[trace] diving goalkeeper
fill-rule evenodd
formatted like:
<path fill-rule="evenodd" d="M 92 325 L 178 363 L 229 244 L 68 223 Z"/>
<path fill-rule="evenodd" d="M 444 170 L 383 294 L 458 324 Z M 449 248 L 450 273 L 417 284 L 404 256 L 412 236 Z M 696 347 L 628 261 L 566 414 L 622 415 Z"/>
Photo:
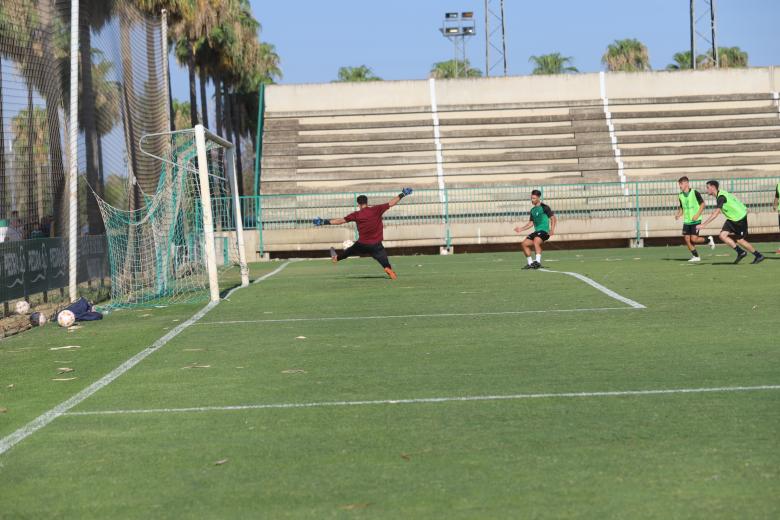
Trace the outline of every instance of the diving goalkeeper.
<path fill-rule="evenodd" d="M 406 187 L 398 195 L 386 203 L 375 206 L 369 206 L 367 195 L 359 195 L 356 200 L 359 209 L 343 218 L 329 219 L 316 218 L 313 222 L 315 226 L 330 225 L 340 225 L 349 222 L 355 222 L 359 233 L 358 241 L 348 248 L 337 254 L 334 248 L 330 248 L 330 255 L 334 263 L 352 256 L 358 256 L 362 254 L 369 254 L 382 266 L 389 277 L 394 280 L 398 278 L 389 261 L 387 253 L 382 243 L 383 237 L 383 224 L 382 215 L 390 208 L 396 205 L 406 196 L 412 194 L 413 189 Z"/>

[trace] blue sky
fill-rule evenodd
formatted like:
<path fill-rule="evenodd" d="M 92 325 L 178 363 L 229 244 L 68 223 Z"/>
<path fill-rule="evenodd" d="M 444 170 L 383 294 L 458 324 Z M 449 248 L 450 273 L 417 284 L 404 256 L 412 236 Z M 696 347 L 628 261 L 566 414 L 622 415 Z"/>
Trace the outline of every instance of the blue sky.
<path fill-rule="evenodd" d="M 474 66 L 484 70 L 484 0 L 331 0 L 251 0 L 254 13 L 262 25 L 261 39 L 276 45 L 282 60 L 283 83 L 305 83 L 328 82 L 335 79 L 340 66 L 368 65 L 381 78 L 390 80 L 427 78 L 432 63 L 452 57 L 452 46 L 438 31 L 444 11 L 475 11 L 478 34 L 468 43 L 468 56 Z M 529 56 L 557 51 L 572 58 L 582 73 L 602 70 L 600 59 L 608 43 L 620 38 L 638 38 L 648 46 L 653 69 L 662 69 L 672 61 L 672 55 L 689 47 L 689 0 L 505 0 L 505 17 L 507 32 L 507 51 L 510 75 L 530 74 Z M 776 25 L 780 17 L 780 0 L 717 0 L 719 46 L 739 46 L 749 53 L 750 64 L 755 66 L 780 65 L 780 45 Z M 187 99 L 187 77 L 185 71 L 175 70 L 172 77 L 174 97 Z"/>

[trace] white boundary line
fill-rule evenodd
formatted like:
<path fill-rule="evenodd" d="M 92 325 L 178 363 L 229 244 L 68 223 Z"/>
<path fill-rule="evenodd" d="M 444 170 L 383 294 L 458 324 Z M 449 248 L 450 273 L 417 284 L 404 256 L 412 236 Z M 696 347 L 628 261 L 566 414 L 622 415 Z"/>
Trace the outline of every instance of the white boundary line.
<path fill-rule="evenodd" d="M 14 446 L 38 430 L 44 427 L 112 382 L 138 364 L 147 357 L 161 348 L 187 328 L 195 323 L 208 313 L 212 309 L 218 305 L 219 301 L 212 301 L 186 321 L 180 324 L 148 347 L 120 365 L 97 381 L 82 390 L 70 398 L 51 409 L 4 438 L 0 439 L 0 455 L 4 454 Z M 252 283 L 258 283 L 280 272 L 288 266 L 291 262 L 285 262 L 273 271 L 257 279 Z M 240 287 L 236 287 L 227 293 L 226 299 Z"/>
<path fill-rule="evenodd" d="M 445 202 L 444 193 L 445 184 L 444 180 L 443 157 L 440 130 L 440 125 L 436 95 L 436 87 L 434 78 L 429 78 L 429 87 L 431 106 L 431 110 L 434 138 L 437 175 L 440 199 L 443 204 Z"/>
<path fill-rule="evenodd" d="M 605 118 L 608 129 L 615 160 L 618 168 L 618 172 L 620 180 L 622 186 L 625 187 L 626 179 L 623 161 L 621 157 L 621 152 L 618 143 L 614 126 L 609 108 L 609 102 L 606 91 L 606 78 L 604 70 L 599 72 L 600 94 L 602 101 Z"/>
<path fill-rule="evenodd" d="M 177 408 L 137 409 L 70 412 L 64 415 L 71 416 L 118 415 L 132 414 L 228 411 L 279 409 L 288 409 L 377 405 L 422 404 L 453 402 L 494 401 L 551 398 L 583 398 L 606 397 L 645 396 L 680 394 L 725 393 L 767 390 L 780 390 L 780 385 L 763 385 L 757 386 L 722 387 L 704 388 L 688 388 L 645 390 L 551 393 L 536 393 L 505 395 L 468 396 L 454 397 L 439 397 L 408 399 L 345 401 L 332 401 L 301 403 L 283 403 Z"/>
<path fill-rule="evenodd" d="M 494 316 L 554 313 L 587 312 L 609 311 L 616 310 L 631 310 L 631 307 L 600 307 L 596 308 L 555 309 L 547 310 L 531 310 L 459 313 L 417 314 L 395 315 L 353 316 L 331 317 L 293 318 L 250 320 L 240 320 L 205 322 L 197 324 L 202 326 L 211 325 L 228 325 L 241 324 L 276 323 L 309 322 L 367 320 L 418 318 L 459 317 Z M 635 308 L 645 308 L 642 306 Z"/>
<path fill-rule="evenodd" d="M 636 309 L 645 309 L 645 306 L 635 301 L 621 295 L 585 276 L 578 273 L 558 271 L 547 269 L 541 269 L 541 271 L 568 275 L 576 278 L 586 283 L 612 298 L 628 305 Z"/>

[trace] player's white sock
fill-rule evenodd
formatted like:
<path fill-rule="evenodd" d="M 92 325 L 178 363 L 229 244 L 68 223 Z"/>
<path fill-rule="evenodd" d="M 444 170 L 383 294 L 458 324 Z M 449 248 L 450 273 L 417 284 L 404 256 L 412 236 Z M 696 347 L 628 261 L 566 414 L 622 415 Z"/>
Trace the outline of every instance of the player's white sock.
<path fill-rule="evenodd" d="M 533 259 L 530 255 L 528 258 L 527 256 L 527 261 L 528 265 L 531 265 L 533 263 Z"/>
<path fill-rule="evenodd" d="M 537 263 L 541 263 L 541 254 L 537 254 L 536 257 L 536 261 Z"/>

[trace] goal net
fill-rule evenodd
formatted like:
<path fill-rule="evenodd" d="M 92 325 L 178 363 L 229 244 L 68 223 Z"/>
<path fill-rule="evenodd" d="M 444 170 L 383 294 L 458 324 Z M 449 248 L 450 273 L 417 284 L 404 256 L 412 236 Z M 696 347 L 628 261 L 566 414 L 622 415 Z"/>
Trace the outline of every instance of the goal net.
<path fill-rule="evenodd" d="M 160 179 L 154 193 L 141 192 L 139 209 L 122 210 L 98 198 L 108 243 L 111 279 L 111 300 L 109 306 L 113 308 L 189 302 L 206 299 L 218 301 L 222 290 L 239 284 L 248 286 L 248 273 L 244 248 L 241 211 L 236 182 L 234 146 L 199 125 L 193 129 L 145 136 L 141 139 L 141 152 L 159 160 Z"/>

